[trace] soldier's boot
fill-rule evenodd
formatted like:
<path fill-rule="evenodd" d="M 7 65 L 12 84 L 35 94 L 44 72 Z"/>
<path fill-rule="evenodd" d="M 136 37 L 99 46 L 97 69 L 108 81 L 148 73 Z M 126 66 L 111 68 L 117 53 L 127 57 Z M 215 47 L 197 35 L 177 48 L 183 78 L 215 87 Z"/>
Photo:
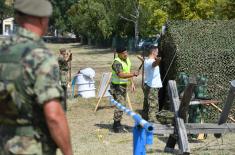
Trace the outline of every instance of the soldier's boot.
<path fill-rule="evenodd" d="M 121 130 L 122 127 L 120 121 L 114 121 L 113 126 L 113 130 L 116 134 L 117 133 L 121 132 L 122 128 Z"/>

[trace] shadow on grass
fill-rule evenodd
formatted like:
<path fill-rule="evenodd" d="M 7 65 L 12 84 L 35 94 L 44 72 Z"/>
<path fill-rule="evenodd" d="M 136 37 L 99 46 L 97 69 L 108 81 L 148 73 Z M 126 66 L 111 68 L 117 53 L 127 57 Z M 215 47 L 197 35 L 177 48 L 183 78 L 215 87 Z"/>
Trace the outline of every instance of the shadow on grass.
<path fill-rule="evenodd" d="M 114 132 L 113 129 L 113 124 L 96 124 L 94 125 L 102 129 L 106 129 L 110 131 L 110 132 Z M 126 125 L 122 124 L 122 129 L 120 133 L 128 133 L 132 132 L 133 127 L 131 126 Z"/>
<path fill-rule="evenodd" d="M 152 154 L 153 153 L 165 153 L 164 150 L 156 149 L 152 148 L 151 150 L 147 150 L 146 153 Z"/>
<path fill-rule="evenodd" d="M 108 106 L 100 106 L 97 108 L 97 112 L 98 110 L 107 109 L 111 109 L 116 107 L 114 105 L 110 105 Z"/>
<path fill-rule="evenodd" d="M 169 137 L 161 136 L 158 135 L 157 138 L 161 141 L 165 143 L 167 143 L 167 141 Z"/>

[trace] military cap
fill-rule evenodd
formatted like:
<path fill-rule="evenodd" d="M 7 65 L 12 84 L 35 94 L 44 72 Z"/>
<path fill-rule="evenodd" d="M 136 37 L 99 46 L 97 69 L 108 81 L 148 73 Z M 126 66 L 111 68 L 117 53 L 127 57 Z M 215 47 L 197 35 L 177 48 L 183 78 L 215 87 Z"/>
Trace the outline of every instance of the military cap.
<path fill-rule="evenodd" d="M 116 50 L 117 53 L 121 53 L 127 50 L 126 48 L 121 46 L 122 47 L 117 47 Z"/>
<path fill-rule="evenodd" d="M 147 47 L 149 51 L 153 50 L 157 48 L 158 48 L 158 44 L 152 44 Z"/>
<path fill-rule="evenodd" d="M 30 15 L 40 17 L 47 17 L 51 16 L 52 12 L 52 7 L 51 3 L 47 0 L 15 0 L 14 5 L 14 9 L 18 11 L 27 15 Z"/>

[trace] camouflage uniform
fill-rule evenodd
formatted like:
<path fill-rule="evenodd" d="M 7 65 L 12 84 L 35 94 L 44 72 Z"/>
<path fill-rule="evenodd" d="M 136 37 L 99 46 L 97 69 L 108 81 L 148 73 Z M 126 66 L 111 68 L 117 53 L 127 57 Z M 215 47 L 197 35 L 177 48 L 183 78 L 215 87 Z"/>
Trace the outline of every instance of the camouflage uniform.
<path fill-rule="evenodd" d="M 142 118 L 146 120 L 151 122 L 155 122 L 157 121 L 156 116 L 156 112 L 160 111 L 159 110 L 158 99 L 158 88 L 153 88 L 149 87 L 146 83 L 144 86 L 144 101 L 142 114 Z"/>
<path fill-rule="evenodd" d="M 61 79 L 60 78 L 61 84 L 62 86 L 67 87 L 67 82 L 68 78 L 67 77 L 69 69 L 69 67 L 68 63 L 63 56 L 63 55 L 60 54 L 59 58 L 58 59 L 59 67 L 60 71 Z"/>
<path fill-rule="evenodd" d="M 45 47 L 44 43 L 40 37 L 33 33 L 22 28 L 19 28 L 16 35 L 5 41 L 0 48 L 0 155 L 17 154 L 51 155 L 55 155 L 57 147 L 50 135 L 43 112 L 43 104 L 48 101 L 54 99 L 63 100 L 63 91 L 59 83 L 59 69 L 56 57 Z"/>
<path fill-rule="evenodd" d="M 64 95 L 65 97 L 63 102 L 62 103 L 63 108 L 66 112 L 67 111 L 67 107 L 66 103 L 67 97 L 67 87 L 68 81 L 67 83 L 68 79 L 68 72 L 69 68 L 68 61 L 67 62 L 65 58 L 61 53 L 60 56 L 58 58 L 59 67 L 60 71 L 60 82 L 62 87 L 64 91 Z"/>
<path fill-rule="evenodd" d="M 111 83 L 110 88 L 110 92 L 114 99 L 115 100 L 120 103 L 125 104 L 126 98 L 127 84 L 115 84 Z M 116 121 L 121 121 L 123 113 L 124 112 L 116 108 L 114 111 L 114 113 L 113 120 Z M 117 73 L 119 73 L 123 71 L 122 64 L 117 61 L 114 61 L 113 65 L 112 66 L 113 70 Z"/>

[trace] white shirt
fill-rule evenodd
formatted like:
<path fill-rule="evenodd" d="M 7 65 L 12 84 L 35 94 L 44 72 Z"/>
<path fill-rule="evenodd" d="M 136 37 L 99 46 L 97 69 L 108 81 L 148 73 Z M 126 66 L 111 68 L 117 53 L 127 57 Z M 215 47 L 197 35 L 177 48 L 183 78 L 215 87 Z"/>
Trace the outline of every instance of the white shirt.
<path fill-rule="evenodd" d="M 162 87 L 162 83 L 160 75 L 160 71 L 159 66 L 153 67 L 152 68 L 152 63 L 156 60 L 148 58 L 146 60 L 145 58 L 144 64 L 144 68 L 145 82 L 149 87 L 156 88 L 160 88 Z"/>

